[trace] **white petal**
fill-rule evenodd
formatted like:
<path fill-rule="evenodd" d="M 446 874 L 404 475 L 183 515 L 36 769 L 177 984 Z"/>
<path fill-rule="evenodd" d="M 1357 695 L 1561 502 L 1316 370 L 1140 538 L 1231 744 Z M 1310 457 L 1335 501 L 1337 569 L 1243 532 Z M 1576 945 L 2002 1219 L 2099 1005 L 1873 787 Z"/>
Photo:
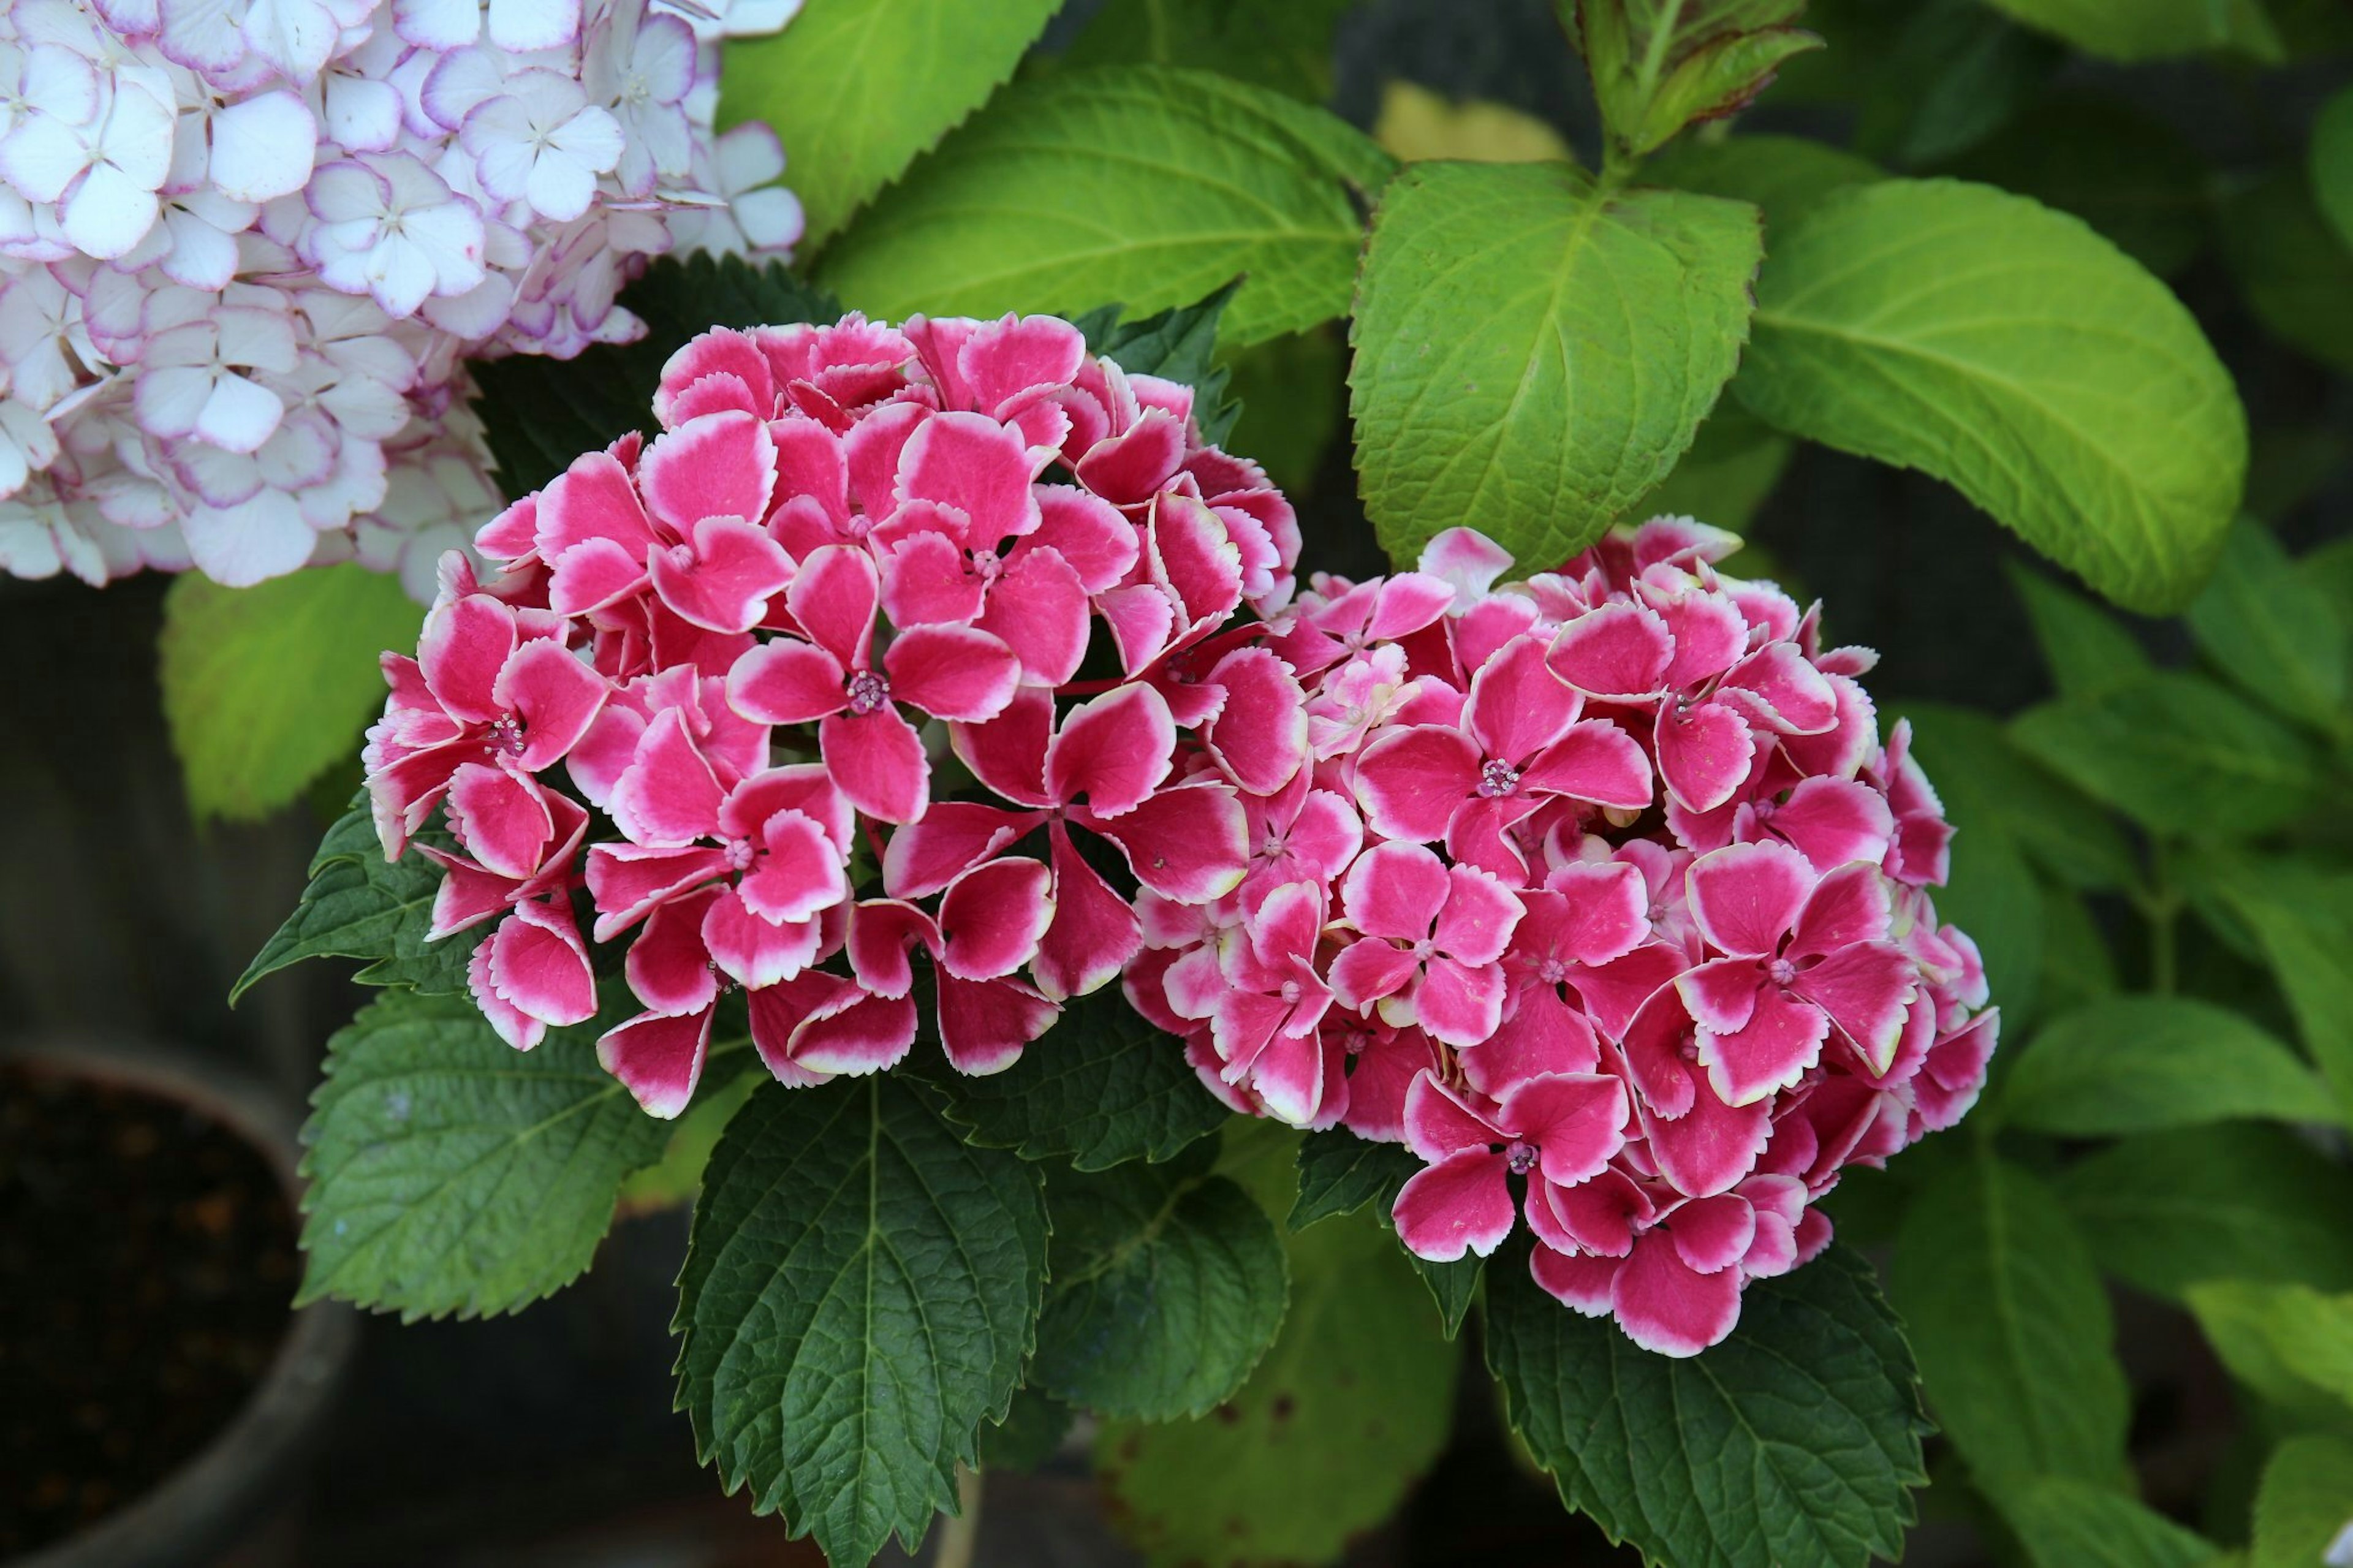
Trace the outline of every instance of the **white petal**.
<path fill-rule="evenodd" d="M 391 147 L 397 142 L 402 126 L 400 93 L 391 84 L 339 74 L 329 77 L 324 89 L 324 119 L 326 131 L 339 146 L 354 152 L 380 152 Z"/>
<path fill-rule="evenodd" d="M 607 110 L 593 106 L 582 110 L 548 137 L 548 143 L 594 173 L 610 172 L 618 162 L 625 139 L 619 121 Z"/>
<path fill-rule="evenodd" d="M 290 92 L 276 91 L 232 106 L 214 116 L 209 176 L 215 186 L 234 199 L 259 204 L 302 190 L 311 178 L 319 130 L 308 108 Z"/>
<path fill-rule="evenodd" d="M 399 321 L 413 315 L 431 291 L 436 278 L 432 262 L 419 247 L 401 236 L 387 237 L 368 255 L 367 276 L 371 294 L 388 315 Z"/>
<path fill-rule="evenodd" d="M 452 201 L 406 214 L 401 221 L 402 235 L 416 244 L 434 267 L 436 277 L 435 294 L 447 296 L 467 292 L 481 279 L 484 231 L 480 218 L 468 203 Z"/>
<path fill-rule="evenodd" d="M 742 195 L 732 205 L 733 216 L 748 244 L 756 250 L 774 250 L 786 248 L 797 241 L 806 228 L 802 205 L 795 193 L 782 186 L 773 186 Z"/>
<path fill-rule="evenodd" d="M 159 43 L 164 55 L 193 70 L 213 75 L 225 75 L 244 59 L 248 47 L 232 14 L 229 0 L 162 0 L 163 30 Z"/>
<path fill-rule="evenodd" d="M 447 52 L 472 44 L 480 34 L 481 22 L 480 0 L 394 0 L 395 28 L 401 38 L 420 47 Z"/>
<path fill-rule="evenodd" d="M 60 212 L 66 234 L 83 253 L 107 261 L 126 254 L 144 237 L 158 217 L 159 204 L 152 187 L 145 187 L 110 164 L 97 164 L 88 172 Z"/>
<path fill-rule="evenodd" d="M 264 491 L 236 509 L 195 508 L 184 519 L 183 527 L 194 563 L 216 582 L 227 586 L 247 586 L 298 569 L 308 562 L 316 541 L 312 530 L 304 522 L 293 499 L 276 491 Z"/>
<path fill-rule="evenodd" d="M 237 374 L 220 376 L 198 416 L 194 433 L 207 443 L 233 453 L 250 453 L 259 449 L 276 430 L 284 412 L 283 403 L 275 393 Z"/>
<path fill-rule="evenodd" d="M 307 85 L 323 68 L 333 51 L 339 30 L 333 18 L 316 0 L 255 0 L 245 21 L 244 34 L 249 47 L 290 79 Z"/>
<path fill-rule="evenodd" d="M 212 390 L 213 374 L 206 369 L 191 366 L 149 366 L 142 370 L 136 380 L 134 405 L 141 426 L 151 435 L 168 439 L 190 434 Z"/>
<path fill-rule="evenodd" d="M 580 0 L 489 0 L 489 36 L 500 47 L 517 52 L 557 47 L 571 44 L 578 37 L 581 21 Z"/>
<path fill-rule="evenodd" d="M 187 287 L 211 291 L 225 288 L 236 272 L 238 252 L 235 239 L 192 213 L 174 208 L 164 214 L 164 223 L 172 239 L 172 247 L 161 263 L 166 275 Z"/>
<path fill-rule="evenodd" d="M 561 152 L 542 152 L 533 162 L 524 194 L 534 210 L 553 221 L 568 222 L 585 213 L 594 197 L 596 182 L 590 171 Z"/>
<path fill-rule="evenodd" d="M 46 117 L 36 117 L 19 124 L 0 146 L 0 176 L 33 203 L 57 202 L 72 181 L 90 165 L 91 152 L 80 133 L 62 121 Z"/>
<path fill-rule="evenodd" d="M 469 150 L 475 153 L 479 176 L 485 190 L 503 202 L 525 195 L 532 174 L 534 157 L 529 143 L 520 140 L 504 138 L 488 141 L 479 148 L 469 142 Z M 469 131 L 479 120 L 469 120 Z"/>
<path fill-rule="evenodd" d="M 782 175 L 786 166 L 785 152 L 775 131 L 763 121 L 749 121 L 733 128 L 717 139 L 714 149 L 721 190 L 730 194 L 757 187 Z"/>
<path fill-rule="evenodd" d="M 74 126 L 87 126 L 99 111 L 98 75 L 92 63 L 71 49 L 58 44 L 40 44 L 26 53 L 23 100 L 35 110 Z"/>

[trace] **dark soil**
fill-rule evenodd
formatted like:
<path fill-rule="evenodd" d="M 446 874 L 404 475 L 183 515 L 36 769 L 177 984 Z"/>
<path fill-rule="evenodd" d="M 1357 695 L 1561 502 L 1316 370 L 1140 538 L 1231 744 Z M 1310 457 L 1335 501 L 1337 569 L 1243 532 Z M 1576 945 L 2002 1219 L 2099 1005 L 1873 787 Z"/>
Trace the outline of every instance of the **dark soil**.
<path fill-rule="evenodd" d="M 285 1334 L 297 1273 L 293 1219 L 274 1173 L 259 1153 L 223 1124 L 174 1100 L 48 1068 L 0 1063 L 0 1559 L 59 1540 L 132 1500 L 199 1450 L 235 1414 L 268 1368 Z"/>

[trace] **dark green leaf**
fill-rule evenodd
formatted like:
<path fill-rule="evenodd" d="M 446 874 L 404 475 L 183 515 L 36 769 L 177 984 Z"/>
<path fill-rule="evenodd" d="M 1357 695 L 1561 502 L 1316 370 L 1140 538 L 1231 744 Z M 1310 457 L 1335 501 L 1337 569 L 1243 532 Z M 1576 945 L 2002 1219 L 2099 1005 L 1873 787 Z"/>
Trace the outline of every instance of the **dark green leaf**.
<path fill-rule="evenodd" d="M 1795 136 L 1740 134 L 1713 140 L 1692 138 L 1671 145 L 1643 165 L 1643 179 L 1684 190 L 1749 202 L 1764 211 L 1769 238 L 1788 230 L 1829 195 L 1849 186 L 1885 179 L 1885 172 L 1868 160 L 1823 142 Z"/>
<path fill-rule="evenodd" d="M 1192 387 L 1198 393 L 1195 412 L 1205 439 L 1216 445 L 1229 435 L 1239 409 L 1225 396 L 1229 373 L 1214 360 L 1219 321 L 1241 280 L 1229 281 L 1196 304 L 1171 308 L 1141 321 L 1119 321 L 1114 310 L 1099 310 L 1080 320 L 1092 353 L 1113 358 L 1126 373 L 1154 375 Z"/>
<path fill-rule="evenodd" d="M 2021 748 L 2087 794 L 2121 811 L 2162 837 L 2225 839 L 2260 834 L 2294 819 L 2317 803 L 2322 782 L 2319 758 L 2306 739 L 2201 677 L 2163 672 L 2087 698 L 2065 698 L 2031 709 L 2013 721 L 2010 733 Z"/>
<path fill-rule="evenodd" d="M 2344 1217 L 2353 1214 L 2353 1173 L 2320 1155 L 2285 1130 L 2243 1122 L 2138 1135 L 2081 1162 L 2062 1173 L 2055 1187 L 2104 1268 L 2152 1293 L 2177 1297 L 2189 1286 L 2212 1279 L 2302 1282 L 2325 1289 L 2353 1289 L 2353 1234 Z"/>
<path fill-rule="evenodd" d="M 1366 1140 L 1342 1127 L 1307 1134 L 1298 1149 L 1299 1191 L 1286 1223 L 1295 1231 L 1331 1216 L 1353 1213 L 1369 1203 L 1378 1202 L 1385 1213 L 1400 1188 L 1424 1163 L 1402 1144 Z"/>
<path fill-rule="evenodd" d="M 2335 1089 L 2348 1122 L 2353 1124 L 2353 874 L 2301 859 L 2238 858 L 2224 862 L 2214 873 L 2215 892 L 2253 933 L 2293 1010 L 2304 1044 Z"/>
<path fill-rule="evenodd" d="M 836 319 L 842 311 L 831 296 L 800 282 L 779 265 L 754 266 L 742 258 L 697 254 L 682 260 L 660 259 L 622 294 L 621 303 L 648 323 L 645 336 L 632 344 L 594 346 L 569 362 L 528 355 L 469 362 L 480 393 L 475 403 L 503 492 L 516 498 L 543 487 L 585 453 L 600 450 L 628 431 L 657 433 L 651 405 L 662 365 L 678 348 L 711 327 L 743 327 Z"/>
<path fill-rule="evenodd" d="M 497 1037 L 470 998 L 392 993 L 380 996 L 329 1040 L 325 1074 L 304 1132 L 306 1300 L 330 1296 L 414 1317 L 491 1314 L 514 1310 L 560 1289 L 585 1270 L 609 1224 L 624 1177 L 659 1158 L 671 1124 L 648 1117 L 596 1060 L 595 1039 L 608 1020 L 553 1032 L 532 1052 L 517 1052 Z"/>
<path fill-rule="evenodd" d="M 295 910 L 254 958 L 229 994 L 232 1004 L 261 978 L 309 957 L 333 956 L 370 961 L 356 977 L 364 984 L 404 985 L 430 994 L 464 992 L 466 962 L 484 933 L 479 931 L 428 942 L 426 937 L 441 874 L 432 861 L 412 850 L 396 862 L 386 862 L 374 826 L 367 796 L 363 792 L 328 831 L 310 868 L 311 881 Z M 417 840 L 451 847 L 438 825 Z"/>
<path fill-rule="evenodd" d="M 2313 125 L 2308 170 L 2319 209 L 2346 247 L 2353 248 L 2353 87 L 2340 89 L 2324 107 Z"/>
<path fill-rule="evenodd" d="M 1691 516 L 1715 526 L 1737 531 L 1746 529 L 1779 480 L 1794 450 L 1794 443 L 1757 419 L 1734 399 L 1720 399 L 1701 425 L 1693 443 L 1666 479 L 1630 509 L 1626 516 L 1640 520 L 1661 515 Z M 1755 557 L 1746 553 L 1732 570 L 1745 576 L 1772 575 L 1753 564 Z"/>
<path fill-rule="evenodd" d="M 2033 197 L 2049 206 L 2076 215 L 2160 278 L 2170 276 L 2185 267 L 2204 244 L 2209 222 L 2208 171 L 2201 154 L 2166 121 L 2114 100 L 2070 96 L 2053 100 L 2028 111 L 1953 166 L 1954 174 Z"/>
<path fill-rule="evenodd" d="M 1753 338 L 1735 390 L 1757 415 L 1788 433 L 1939 477 L 2116 603 L 2151 614 L 2180 608 L 2200 585 L 2240 500 L 2247 451 L 2246 421 L 2232 381 L 2187 310 L 2164 286 L 2079 220 L 1990 187 L 1947 180 L 1889 180 L 1837 192 L 1775 243 L 1758 283 Z"/>
<path fill-rule="evenodd" d="M 1312 491 L 1324 468 L 1325 453 L 1344 425 L 1345 356 L 1345 340 L 1328 326 L 1306 333 L 1288 334 L 1236 352 L 1224 360 L 1230 375 L 1229 392 L 1240 406 L 1229 436 L 1219 444 L 1262 465 L 1275 484 L 1296 499 Z"/>
<path fill-rule="evenodd" d="M 978 1424 L 1004 1417 L 1034 1333 L 1047 1258 L 1048 1224 L 1038 1170 L 1009 1154 L 966 1146 L 914 1090 L 889 1073 L 800 1089 L 765 1084 L 726 1130 L 708 1165 L 680 1286 L 679 1405 L 691 1416 L 702 1458 L 716 1465 L 729 1492 L 749 1484 L 757 1511 L 781 1510 L 795 1535 L 812 1534 L 834 1563 L 866 1563 L 894 1532 L 913 1550 L 938 1511 L 955 1504 L 955 1466 L 976 1461 Z"/>
<path fill-rule="evenodd" d="M 1381 1522 L 1446 1444 L 1460 1353 L 1440 1338 L 1395 1241 L 1366 1219 L 1325 1225 L 1289 1237 L 1293 1304 L 1276 1342 L 1240 1393 L 1208 1416 L 1162 1426 L 1106 1423 L 1095 1458 L 1116 1525 L 1155 1567 L 1269 1568 L 1335 1560 L 1351 1537 Z"/>
<path fill-rule="evenodd" d="M 1058 1023 L 1009 1069 L 977 1079 L 938 1070 L 932 1079 L 945 1098 L 947 1114 L 982 1145 L 1013 1149 L 1028 1159 L 1067 1158 L 1080 1171 L 1094 1171 L 1131 1160 L 1164 1161 L 1221 1127 L 1230 1113 L 1204 1087 L 1184 1058 L 1183 1043 L 1150 1026 L 1111 986 L 1070 1003 Z"/>
<path fill-rule="evenodd" d="M 789 26 L 771 36 L 729 40 L 723 89 L 723 119 L 729 124 L 757 119 L 775 127 L 792 162 L 788 182 L 806 209 L 807 243 L 822 242 L 1004 82 L 1060 6 L 1060 0 L 997 0 L 976 5 L 966 0 L 806 0 Z"/>
<path fill-rule="evenodd" d="M 1902 168 L 1919 169 L 1966 152 L 2005 125 L 2039 94 L 2065 58 L 2064 50 L 1974 0 L 1915 0 L 1889 47 L 1874 60 L 1862 93 L 1854 138 L 1859 150 Z"/>
<path fill-rule="evenodd" d="M 2288 1047 L 2235 1012 L 2186 996 L 2119 995 L 2048 1022 L 2009 1071 L 1999 1100 L 2003 1120 L 2031 1130 L 2073 1137 L 2109 1136 L 2237 1119 L 2323 1121 L 2335 1121 L 2338 1108 L 2327 1089 Z"/>
<path fill-rule="evenodd" d="M 854 305 L 889 318 L 919 310 L 988 316 L 1005 310 L 1078 310 L 1113 298 L 1146 312 L 1193 300 L 1239 276 L 1248 277 L 1222 327 L 1233 347 L 1309 327 L 1345 312 L 1362 228 L 1359 207 L 1394 166 L 1363 134 L 1326 113 L 1224 76 L 1161 66 L 1055 73 L 1009 89 L 915 166 L 820 258 L 818 278 Z"/>
<path fill-rule="evenodd" d="M 413 649 L 424 612 L 395 578 L 350 563 L 292 574 L 247 588 L 226 588 L 194 572 L 176 578 L 166 596 L 158 649 L 164 711 L 183 768 L 190 807 L 199 818 L 257 819 L 299 798 L 311 782 L 357 750 L 361 731 L 383 705 L 386 688 L 377 662 L 385 649 Z"/>
<path fill-rule="evenodd" d="M 745 1060 L 741 1070 L 730 1076 L 715 1071 L 719 1064 L 710 1065 L 691 1108 L 670 1124 L 670 1132 L 659 1161 L 630 1175 L 621 1189 L 620 1199 L 626 1213 L 688 1204 L 697 1193 L 711 1153 L 727 1124 L 766 1076 L 754 1061 Z"/>
<path fill-rule="evenodd" d="M 2007 568 L 2010 580 L 2026 609 L 2053 686 L 2063 697 L 2090 697 L 2128 684 L 2150 673 L 2155 666 L 2125 623 L 2094 601 L 2031 569 L 2012 564 Z"/>
<path fill-rule="evenodd" d="M 2113 1488 L 2124 1484 L 2128 1404 L 2126 1376 L 2112 1350 L 2113 1327 L 2107 1299 L 2086 1245 L 2042 1184 L 2024 1170 L 1981 1151 L 1948 1169 L 1914 1200 L 1899 1234 L 1889 1281 L 1889 1295 L 1905 1319 L 1936 1417 L 1985 1489 L 1997 1493 L 2045 1477 Z"/>
<path fill-rule="evenodd" d="M 2130 884 L 2138 876 L 2135 854 L 2121 829 L 2094 802 L 2014 747 L 2000 720 L 1980 711 L 1936 704 L 1907 702 L 1902 710 L 1915 724 L 1915 753 L 1948 805 L 1965 817 L 1984 817 L 2023 849 L 2040 868 L 2073 887 L 2104 890 Z M 1966 858 L 1972 851 L 1962 847 L 1956 853 Z"/>
<path fill-rule="evenodd" d="M 1449 1339 L 1455 1338 L 1477 1295 L 1486 1260 L 1468 1252 L 1462 1258 L 1437 1261 L 1409 1255 L 1438 1307 L 1443 1330 Z"/>
<path fill-rule="evenodd" d="M 2045 886 L 2042 927 L 2044 952 L 2038 1004 L 2046 1012 L 2056 1013 L 2109 999 L 2121 989 L 2115 961 L 2086 899 L 2068 887 Z"/>
<path fill-rule="evenodd" d="M 2263 0 L 1989 0 L 2000 9 L 2091 54 L 2125 62 L 2161 58 L 2226 49 L 2242 52 L 2266 63 L 2280 63 L 2284 48 L 2263 9 Z"/>
<path fill-rule="evenodd" d="M 2265 527 L 2243 519 L 2235 528 L 2211 582 L 2189 611 L 2189 622 L 2205 657 L 2243 689 L 2284 716 L 2324 731 L 2344 733 L 2349 720 L 2345 709 L 2349 647 L 2348 626 L 2324 585 L 2305 574 Z"/>
<path fill-rule="evenodd" d="M 2010 814 L 2003 757 L 2009 749 L 1997 725 L 1981 714 L 1922 707 L 1906 710 L 1915 724 L 1915 753 L 1956 829 L 1948 883 L 1933 893 L 1938 918 L 1971 933 L 2012 1028 L 2030 1017 L 2038 997 L 2042 970 L 2043 907 L 2041 889 L 2027 864 L 2016 824 Z"/>
<path fill-rule="evenodd" d="M 1287 1286 L 1282 1246 L 1271 1221 L 1240 1185 L 1211 1173 L 1217 1149 L 1205 1140 L 1162 1165 L 1131 1163 L 1099 1174 L 1050 1174 L 1047 1192 L 1055 1226 L 1050 1255 L 1051 1287 L 1039 1322 L 1031 1377 L 1060 1399 L 1116 1417 L 1161 1422 L 1201 1414 L 1236 1392 L 1272 1341 L 1283 1314 Z"/>
<path fill-rule="evenodd" d="M 1910 1353 L 1863 1261 L 1841 1247 L 1785 1277 L 1748 1287 L 1734 1335 L 1694 1358 L 1672 1359 L 1639 1349 L 1612 1322 L 1582 1317 L 1546 1295 L 1529 1279 L 1524 1251 L 1496 1269 L 1485 1312 L 1487 1363 L 1503 1385 L 1510 1424 L 1557 1480 L 1567 1505 L 1588 1514 L 1615 1540 L 1632 1542 L 1651 1563 L 1678 1568 L 1740 1568 L 1766 1563 L 1855 1566 L 1898 1552 L 1914 1510 L 1908 1489 L 1921 1483 L 1923 1417 Z"/>
<path fill-rule="evenodd" d="M 1039 1468 L 1058 1451 L 1072 1426 L 1074 1412 L 1031 1384 L 1017 1389 L 1007 1415 L 1001 1422 L 984 1423 L 979 1434 L 980 1459 L 985 1469 L 1027 1472 Z"/>
<path fill-rule="evenodd" d="M 1109 0 L 1063 56 L 1063 63 L 1072 67 L 1146 64 L 1189 67 L 1216 71 L 1320 105 L 1331 96 L 1333 82 L 1333 30 L 1356 0 L 1287 0 L 1272 6 L 1248 0 Z"/>
<path fill-rule="evenodd" d="M 1390 560 L 1409 563 L 1429 538 L 1470 518 L 1531 569 L 1548 569 L 1586 545 L 1670 474 L 1733 369 L 1740 350 L 1760 245 L 1757 214 L 1746 205 L 1673 191 L 1606 192 L 1568 164 L 1427 163 L 1410 166 L 1385 192 L 1366 258 L 1353 328 L 1352 405 L 1362 496 Z"/>
<path fill-rule="evenodd" d="M 2286 344 L 2341 370 L 2353 370 L 2353 254 L 2323 216 L 2300 171 L 2280 171 L 2227 200 L 2217 223 L 2223 254 L 2236 276 L 2246 304 L 2265 329 Z"/>

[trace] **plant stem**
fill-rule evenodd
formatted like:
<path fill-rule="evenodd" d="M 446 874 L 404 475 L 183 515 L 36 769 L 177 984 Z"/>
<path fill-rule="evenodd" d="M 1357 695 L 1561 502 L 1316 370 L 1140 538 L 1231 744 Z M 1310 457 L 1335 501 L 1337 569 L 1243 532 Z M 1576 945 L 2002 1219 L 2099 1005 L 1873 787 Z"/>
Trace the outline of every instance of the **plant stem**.
<path fill-rule="evenodd" d="M 2150 927 L 2150 989 L 2158 994 L 2170 994 L 2176 990 L 2178 978 L 2178 918 L 2182 900 L 2169 876 L 2169 867 L 2162 846 L 2155 847 L 2150 872 L 2151 886 L 2142 909 Z"/>
<path fill-rule="evenodd" d="M 977 1471 L 959 1465 L 957 1471 L 959 1513 L 943 1521 L 939 1533 L 938 1547 L 931 1568 L 972 1568 L 982 1507 L 982 1475 Z"/>

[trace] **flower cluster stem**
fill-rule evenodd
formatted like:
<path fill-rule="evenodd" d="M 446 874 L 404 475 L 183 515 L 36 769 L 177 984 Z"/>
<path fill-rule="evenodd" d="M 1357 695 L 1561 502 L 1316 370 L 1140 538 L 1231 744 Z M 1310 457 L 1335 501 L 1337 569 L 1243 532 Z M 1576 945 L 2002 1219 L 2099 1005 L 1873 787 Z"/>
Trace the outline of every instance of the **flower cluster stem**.
<path fill-rule="evenodd" d="M 959 1513 L 943 1520 L 933 1568 L 973 1568 L 983 1500 L 983 1476 L 977 1470 L 959 1465 L 957 1471 Z"/>

